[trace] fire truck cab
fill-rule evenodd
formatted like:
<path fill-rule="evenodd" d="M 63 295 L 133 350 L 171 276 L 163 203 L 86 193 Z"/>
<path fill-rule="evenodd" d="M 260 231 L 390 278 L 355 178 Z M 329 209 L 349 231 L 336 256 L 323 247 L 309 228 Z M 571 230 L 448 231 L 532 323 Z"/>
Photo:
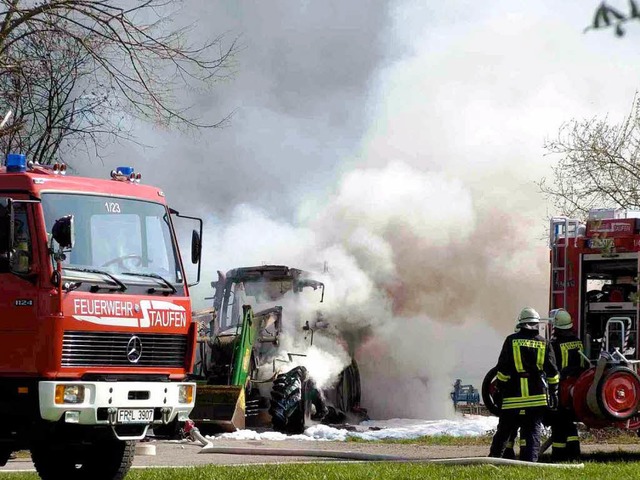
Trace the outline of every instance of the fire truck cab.
<path fill-rule="evenodd" d="M 639 359 L 638 314 L 640 306 L 638 300 L 638 287 L 640 240 L 640 212 L 620 209 L 592 209 L 585 223 L 578 220 L 561 217 L 550 219 L 550 309 L 564 308 L 572 315 L 576 332 L 583 341 L 586 355 L 595 361 L 603 350 L 609 352 L 617 348 L 627 359 L 634 360 Z"/>
<path fill-rule="evenodd" d="M 184 380 L 193 367 L 196 333 L 191 317 L 189 290 L 172 220 L 178 213 L 167 207 L 163 191 L 140 183 L 140 174 L 129 167 L 118 167 L 107 180 L 66 176 L 66 165 L 45 166 L 29 163 L 23 155 L 9 155 L 5 167 L 0 167 L 0 466 L 5 464 L 13 450 L 30 449 L 36 469 L 43 479 L 122 480 L 130 467 L 135 450 L 135 441 L 144 437 L 148 428 L 187 418 L 194 405 L 195 384 Z M 202 221 L 188 217 L 199 222 L 200 230 L 193 233 L 191 259 L 199 267 Z"/>

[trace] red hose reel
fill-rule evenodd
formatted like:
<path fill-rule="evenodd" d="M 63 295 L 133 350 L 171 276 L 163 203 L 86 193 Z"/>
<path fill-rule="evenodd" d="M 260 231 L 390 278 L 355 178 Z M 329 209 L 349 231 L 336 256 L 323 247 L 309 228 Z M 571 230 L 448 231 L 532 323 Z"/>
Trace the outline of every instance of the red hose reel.
<path fill-rule="evenodd" d="M 615 363 L 610 363 L 604 358 L 599 361 L 598 365 L 585 370 L 578 376 L 563 378 L 560 382 L 560 405 L 563 410 L 573 412 L 576 420 L 591 428 L 617 427 L 634 430 L 640 429 L 640 378 L 637 373 L 626 365 Z M 499 415 L 501 409 L 495 404 L 494 397 L 497 381 L 497 367 L 493 367 L 486 375 L 482 387 L 482 396 L 486 407 L 495 415 Z"/>
<path fill-rule="evenodd" d="M 577 420 L 592 428 L 600 428 L 610 426 L 632 429 L 640 428 L 640 417 L 637 416 L 640 399 L 640 378 L 633 370 L 625 366 L 618 365 L 603 369 L 598 379 L 597 371 L 599 367 L 590 368 L 577 377 L 570 377 L 562 380 L 560 384 L 560 405 L 566 409 L 573 411 Z"/>

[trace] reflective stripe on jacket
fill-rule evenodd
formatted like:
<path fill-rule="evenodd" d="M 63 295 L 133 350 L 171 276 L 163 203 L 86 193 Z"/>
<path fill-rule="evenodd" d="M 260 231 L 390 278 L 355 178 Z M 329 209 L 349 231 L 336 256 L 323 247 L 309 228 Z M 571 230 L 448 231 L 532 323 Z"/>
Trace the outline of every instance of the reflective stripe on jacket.
<path fill-rule="evenodd" d="M 558 368 L 561 373 L 568 373 L 582 370 L 588 365 L 582 353 L 584 348 L 581 340 L 570 331 L 564 331 L 556 330 L 555 335 L 551 340 L 551 344 L 553 348 Z"/>
<path fill-rule="evenodd" d="M 547 384 L 556 384 L 560 381 L 556 365 L 554 352 L 547 342 L 533 330 L 523 329 L 507 337 L 503 345 L 498 362 L 498 384 L 503 396 L 502 409 L 523 409 L 536 407 L 547 406 Z"/>

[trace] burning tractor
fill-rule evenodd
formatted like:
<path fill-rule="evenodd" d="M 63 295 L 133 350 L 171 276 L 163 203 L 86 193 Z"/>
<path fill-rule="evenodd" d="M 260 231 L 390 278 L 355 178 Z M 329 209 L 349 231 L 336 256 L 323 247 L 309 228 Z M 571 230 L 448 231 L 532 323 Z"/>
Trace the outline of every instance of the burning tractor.
<path fill-rule="evenodd" d="M 302 292 L 316 291 L 316 303 L 324 300 L 324 284 L 311 278 L 310 274 L 301 270 L 284 266 L 267 265 L 234 269 L 224 274 L 218 271 L 219 279 L 211 284 L 214 289 L 213 309 L 199 315 L 200 329 L 198 356 L 192 378 L 198 382 L 195 408 L 190 416 L 202 431 L 231 431 L 249 426 L 271 425 L 274 430 L 287 433 L 302 433 L 312 422 L 341 423 L 348 419 L 361 419 L 367 414 L 360 406 L 360 376 L 356 360 L 349 354 L 350 363 L 328 387 L 320 388 L 302 363 L 305 353 L 287 351 L 283 341 L 285 336 L 303 351 L 313 345 L 314 337 L 336 335 L 319 314 L 310 320 L 303 321 L 295 307 Z"/>
<path fill-rule="evenodd" d="M 583 341 L 588 368 L 574 374 L 562 374 L 560 384 L 560 406 L 589 428 L 600 428 L 610 426 L 640 431 L 640 378 L 638 374 L 638 354 L 640 347 L 638 334 L 639 304 L 638 282 L 640 243 L 640 211 L 593 209 L 586 223 L 562 217 L 550 219 L 550 309 L 566 309 L 574 320 L 574 331 Z M 495 387 L 497 367 L 488 372 L 483 383 L 482 394 L 486 405 L 493 414 L 499 413 L 492 396 Z"/>

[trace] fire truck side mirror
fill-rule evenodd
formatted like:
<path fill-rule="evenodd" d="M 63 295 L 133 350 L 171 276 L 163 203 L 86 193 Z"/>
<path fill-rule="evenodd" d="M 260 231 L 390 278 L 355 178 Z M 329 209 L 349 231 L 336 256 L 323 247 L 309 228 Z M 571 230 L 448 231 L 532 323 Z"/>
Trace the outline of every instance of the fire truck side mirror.
<path fill-rule="evenodd" d="M 75 241 L 73 215 L 67 215 L 56 220 L 52 228 L 52 237 L 57 242 L 61 249 L 66 250 L 72 249 Z"/>
<path fill-rule="evenodd" d="M 197 264 L 200 260 L 201 254 L 201 239 L 200 235 L 198 231 L 194 229 L 192 232 L 191 249 L 191 260 L 193 264 Z"/>

